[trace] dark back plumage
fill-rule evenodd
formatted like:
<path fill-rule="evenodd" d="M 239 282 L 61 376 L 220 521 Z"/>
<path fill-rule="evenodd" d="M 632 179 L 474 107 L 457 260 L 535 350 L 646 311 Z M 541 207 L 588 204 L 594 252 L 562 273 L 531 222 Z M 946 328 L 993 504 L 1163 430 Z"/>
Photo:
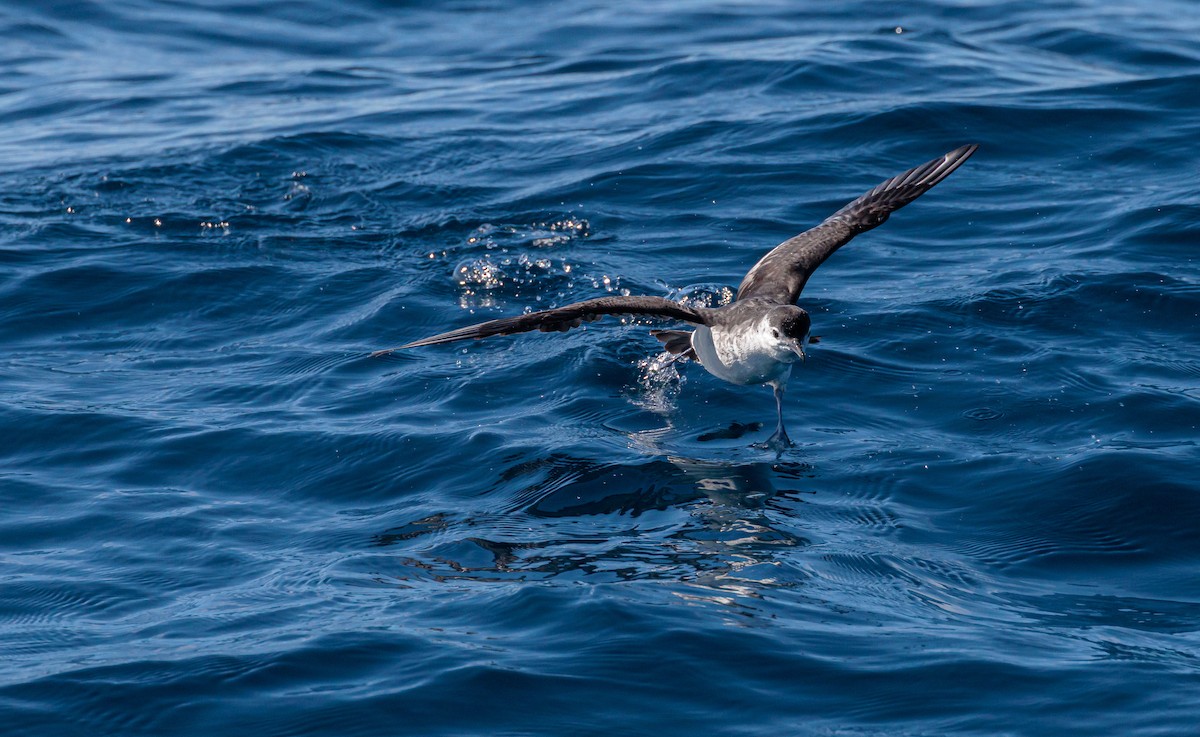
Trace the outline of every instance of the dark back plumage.
<path fill-rule="evenodd" d="M 698 324 L 707 324 L 711 311 L 707 308 L 693 308 L 661 297 L 649 296 L 613 296 L 593 299 L 552 309 L 503 318 L 465 327 L 412 342 L 396 348 L 377 351 L 372 355 L 380 355 L 401 349 L 534 331 L 549 332 L 565 332 L 586 322 L 591 322 L 605 315 L 643 315 L 678 320 Z"/>
<path fill-rule="evenodd" d="M 737 299 L 761 298 L 780 304 L 794 304 L 812 273 L 831 255 L 854 237 L 883 223 L 891 213 L 910 203 L 947 177 L 973 154 L 979 146 L 967 145 L 885 181 L 840 209 L 819 225 L 782 243 L 765 256 L 746 274 L 738 290 Z"/>

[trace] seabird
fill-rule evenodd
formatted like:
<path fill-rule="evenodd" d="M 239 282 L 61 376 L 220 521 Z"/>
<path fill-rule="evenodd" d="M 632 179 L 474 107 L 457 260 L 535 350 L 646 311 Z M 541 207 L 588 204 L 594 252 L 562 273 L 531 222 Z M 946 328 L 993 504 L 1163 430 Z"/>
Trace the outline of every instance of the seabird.
<path fill-rule="evenodd" d="M 610 296 L 468 326 L 373 353 L 374 357 L 402 349 L 532 331 L 563 332 L 606 315 L 643 315 L 695 324 L 694 330 L 652 330 L 668 352 L 697 360 L 708 372 L 721 379 L 739 385 L 764 384 L 772 387 L 777 404 L 777 428 L 766 445 L 778 449 L 791 445 L 783 423 L 782 398 L 794 363 L 806 357 L 804 346 L 810 339 L 810 316 L 795 304 L 811 274 L 831 255 L 857 235 L 879 226 L 895 211 L 913 201 L 950 175 L 976 151 L 977 145 L 971 143 L 885 181 L 838 210 L 819 225 L 778 245 L 755 264 L 740 283 L 735 302 L 715 308 L 693 307 L 655 296 Z"/>

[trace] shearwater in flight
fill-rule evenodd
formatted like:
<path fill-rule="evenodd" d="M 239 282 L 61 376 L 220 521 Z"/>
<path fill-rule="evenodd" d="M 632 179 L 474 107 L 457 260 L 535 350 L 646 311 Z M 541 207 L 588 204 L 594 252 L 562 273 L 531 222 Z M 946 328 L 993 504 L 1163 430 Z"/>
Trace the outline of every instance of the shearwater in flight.
<path fill-rule="evenodd" d="M 778 424 L 767 445 L 779 450 L 791 444 L 784 427 L 782 398 L 794 362 L 805 359 L 804 344 L 809 340 L 810 316 L 795 304 L 809 278 L 819 265 L 855 236 L 881 225 L 891 213 L 913 201 L 951 174 L 977 150 L 972 143 L 887 180 L 843 207 L 817 226 L 776 246 L 746 274 L 732 303 L 715 308 L 693 307 L 655 296 L 609 296 L 464 327 L 371 354 L 376 356 L 402 349 L 532 331 L 563 332 L 606 315 L 645 315 L 695 324 L 694 330 L 652 330 L 668 352 L 697 360 L 710 374 L 738 385 L 763 384 L 772 386 L 777 405 Z"/>

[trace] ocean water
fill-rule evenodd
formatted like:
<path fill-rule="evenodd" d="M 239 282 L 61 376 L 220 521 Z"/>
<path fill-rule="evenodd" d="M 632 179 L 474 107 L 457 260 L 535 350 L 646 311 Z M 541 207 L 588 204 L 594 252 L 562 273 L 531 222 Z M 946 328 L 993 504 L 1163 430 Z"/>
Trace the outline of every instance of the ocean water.
<path fill-rule="evenodd" d="M 1200 17 L 1192 0 L 977 3 L 608 2 L 128 1 L 0 4 L 0 731 L 5 735 L 1189 735 L 1200 721 Z M 979 153 L 929 194 L 837 253 L 817 272 L 801 298 L 822 341 L 793 376 L 784 406 L 795 447 L 778 456 L 755 447 L 773 428 L 771 391 L 725 384 L 695 366 L 666 362 L 645 321 L 605 320 L 564 335 L 528 335 L 369 357 L 370 352 L 485 319 L 626 291 L 720 303 L 759 256 L 887 177 L 971 141 Z"/>

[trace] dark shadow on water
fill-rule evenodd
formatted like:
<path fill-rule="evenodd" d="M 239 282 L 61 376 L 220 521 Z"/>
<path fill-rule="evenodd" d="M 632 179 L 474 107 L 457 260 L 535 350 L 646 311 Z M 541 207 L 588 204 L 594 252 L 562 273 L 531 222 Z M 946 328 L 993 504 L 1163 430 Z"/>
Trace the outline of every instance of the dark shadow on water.
<path fill-rule="evenodd" d="M 709 442 L 715 440 L 730 440 L 739 439 L 749 432 L 756 432 L 762 428 L 762 422 L 743 423 L 733 422 L 728 427 L 706 432 L 698 436 L 697 440 L 701 442 Z"/>
<path fill-rule="evenodd" d="M 539 517 L 571 517 L 587 515 L 624 514 L 636 517 L 650 510 L 661 510 L 707 498 L 721 505 L 743 509 L 759 509 L 778 494 L 801 493 L 792 489 L 779 489 L 776 477 L 786 474 L 798 479 L 812 469 L 804 463 L 770 463 L 731 464 L 672 457 L 635 465 L 585 465 L 570 482 L 549 490 L 523 508 L 526 513 Z"/>
<path fill-rule="evenodd" d="M 479 499 L 480 510 L 428 515 L 375 536 L 375 546 L 401 548 L 406 558 L 403 575 L 393 570 L 388 578 L 434 581 L 542 581 L 559 578 L 600 582 L 642 580 L 672 581 L 724 590 L 730 581 L 736 581 L 736 593 L 754 596 L 756 586 L 794 585 L 794 581 L 781 581 L 775 561 L 782 551 L 810 545 L 795 512 L 805 491 L 801 487 L 812 470 L 806 463 L 726 462 L 670 457 L 635 463 L 607 463 L 558 454 L 512 464 Z"/>

